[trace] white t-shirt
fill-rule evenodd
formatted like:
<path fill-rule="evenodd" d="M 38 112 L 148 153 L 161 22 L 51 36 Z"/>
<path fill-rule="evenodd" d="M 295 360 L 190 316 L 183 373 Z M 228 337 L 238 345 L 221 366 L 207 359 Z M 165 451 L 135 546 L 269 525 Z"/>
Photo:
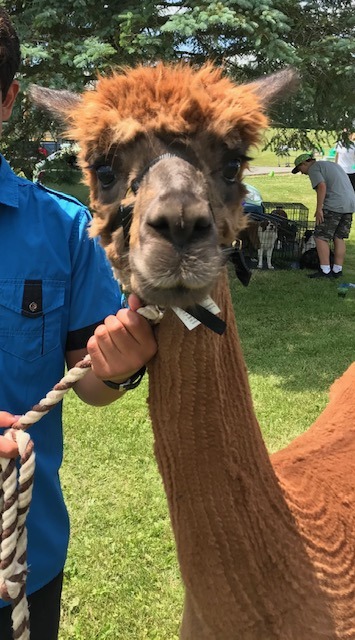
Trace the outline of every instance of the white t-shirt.
<path fill-rule="evenodd" d="M 353 143 L 347 148 L 341 143 L 337 143 L 336 147 L 336 151 L 338 155 L 337 163 L 342 167 L 347 174 L 355 173 L 355 144 Z"/>

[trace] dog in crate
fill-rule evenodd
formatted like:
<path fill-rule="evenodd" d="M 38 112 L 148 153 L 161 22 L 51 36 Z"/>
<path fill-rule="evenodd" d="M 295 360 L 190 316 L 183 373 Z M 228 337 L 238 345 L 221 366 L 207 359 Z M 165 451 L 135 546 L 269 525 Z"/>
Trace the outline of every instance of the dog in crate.
<path fill-rule="evenodd" d="M 316 243 L 313 230 L 306 230 L 302 238 L 301 243 L 301 253 L 303 254 L 312 249 L 316 248 Z"/>
<path fill-rule="evenodd" d="M 266 255 L 267 267 L 269 269 L 274 269 L 272 262 L 272 256 L 273 252 L 278 236 L 278 232 L 277 225 L 272 221 L 265 220 L 259 224 L 258 229 L 259 248 L 258 249 L 258 269 L 263 269 L 263 264 L 264 254 Z"/>

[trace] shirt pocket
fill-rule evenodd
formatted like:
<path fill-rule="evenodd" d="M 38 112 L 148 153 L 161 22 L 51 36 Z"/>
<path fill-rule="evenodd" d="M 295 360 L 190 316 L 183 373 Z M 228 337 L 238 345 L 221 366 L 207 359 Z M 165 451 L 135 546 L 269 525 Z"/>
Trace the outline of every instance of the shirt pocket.
<path fill-rule="evenodd" d="M 0 349 L 23 360 L 32 361 L 43 356 L 59 346 L 61 341 L 61 332 L 65 294 L 65 282 L 56 280 L 42 280 L 9 279 L 0 281 Z"/>

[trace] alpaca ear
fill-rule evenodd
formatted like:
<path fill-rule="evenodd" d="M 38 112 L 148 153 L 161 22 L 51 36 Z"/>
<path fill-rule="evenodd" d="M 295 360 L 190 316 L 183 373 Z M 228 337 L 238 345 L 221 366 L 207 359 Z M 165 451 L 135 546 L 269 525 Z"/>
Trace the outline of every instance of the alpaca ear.
<path fill-rule="evenodd" d="M 48 112 L 54 116 L 57 120 L 67 121 L 71 111 L 74 108 L 81 102 L 81 98 L 79 94 L 65 90 L 56 90 L 43 87 L 36 85 L 31 85 L 29 89 L 29 95 L 32 101 L 38 108 Z"/>
<path fill-rule="evenodd" d="M 280 71 L 264 77 L 250 84 L 249 87 L 253 89 L 266 107 L 273 103 L 281 100 L 297 90 L 300 84 L 300 77 L 299 73 L 295 68 L 288 67 Z"/>

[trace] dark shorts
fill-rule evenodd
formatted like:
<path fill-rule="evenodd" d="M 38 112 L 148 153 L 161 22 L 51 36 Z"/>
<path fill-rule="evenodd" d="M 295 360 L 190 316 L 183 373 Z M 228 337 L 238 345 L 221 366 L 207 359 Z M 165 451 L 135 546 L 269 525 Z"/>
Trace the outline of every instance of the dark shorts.
<path fill-rule="evenodd" d="M 314 235 L 317 238 L 322 239 L 327 241 L 332 240 L 335 238 L 344 239 L 349 237 L 352 221 L 352 213 L 346 213 L 342 214 L 337 212 L 333 212 L 325 209 L 323 210 L 324 220 L 321 224 L 316 225 Z"/>
<path fill-rule="evenodd" d="M 61 572 L 55 579 L 41 589 L 28 596 L 28 600 L 30 615 L 30 625 L 31 631 L 30 636 L 30 640 L 57 640 L 59 627 L 61 593 L 62 589 L 63 573 Z M 0 640 L 13 640 L 11 618 L 11 606 L 0 608 Z"/>

